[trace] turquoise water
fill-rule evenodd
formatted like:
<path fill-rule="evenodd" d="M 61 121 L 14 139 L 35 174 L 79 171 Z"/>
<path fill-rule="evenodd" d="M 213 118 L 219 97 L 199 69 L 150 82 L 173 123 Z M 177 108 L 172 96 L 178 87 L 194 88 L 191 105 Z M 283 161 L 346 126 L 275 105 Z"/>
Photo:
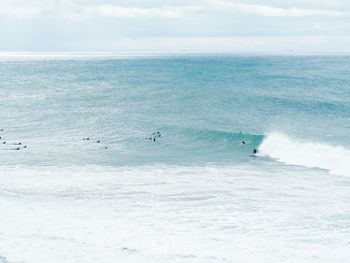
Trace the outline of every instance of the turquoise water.
<path fill-rule="evenodd" d="M 198 55 L 155 55 L 126 57 L 0 58 L 0 126 L 1 145 L 0 204 L 2 211 L 0 222 L 0 262 L 328 262 L 345 262 L 349 256 L 350 217 L 348 200 L 350 195 L 350 57 L 340 56 L 268 56 Z M 154 141 L 146 139 L 158 132 L 162 135 Z M 259 149 L 256 157 L 250 156 L 254 148 Z"/>
<path fill-rule="evenodd" d="M 24 142 L 29 148 L 25 151 L 3 154 L 2 162 L 6 164 L 75 165 L 97 164 L 112 165 L 134 165 L 156 163 L 180 164 L 250 162 L 247 157 L 254 147 L 258 147 L 264 135 L 276 131 L 285 133 L 289 136 L 350 147 L 350 108 L 349 75 L 350 65 L 348 57 L 303 57 L 191 56 L 183 57 L 84 60 L 14 61 L 0 63 L 0 85 L 2 132 L 3 140 Z M 101 147 L 106 145 L 109 150 L 103 151 L 95 144 L 82 141 L 85 136 L 95 140 L 101 140 Z M 144 140 L 158 130 L 163 136 L 154 143 Z M 241 145 L 241 140 L 248 141 L 248 145 Z"/>

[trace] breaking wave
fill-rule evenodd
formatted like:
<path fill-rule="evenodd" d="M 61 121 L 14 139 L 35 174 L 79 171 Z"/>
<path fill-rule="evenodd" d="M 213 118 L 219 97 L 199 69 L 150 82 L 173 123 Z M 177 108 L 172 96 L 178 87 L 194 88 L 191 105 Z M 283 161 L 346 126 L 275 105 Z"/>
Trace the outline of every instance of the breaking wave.
<path fill-rule="evenodd" d="M 345 148 L 342 146 L 337 146 L 316 142 L 310 142 L 291 138 L 285 134 L 277 132 L 273 132 L 265 137 L 259 148 L 261 153 L 286 164 L 298 165 L 311 168 L 317 168 L 329 170 L 330 173 L 340 175 L 350 175 L 350 150 Z"/>

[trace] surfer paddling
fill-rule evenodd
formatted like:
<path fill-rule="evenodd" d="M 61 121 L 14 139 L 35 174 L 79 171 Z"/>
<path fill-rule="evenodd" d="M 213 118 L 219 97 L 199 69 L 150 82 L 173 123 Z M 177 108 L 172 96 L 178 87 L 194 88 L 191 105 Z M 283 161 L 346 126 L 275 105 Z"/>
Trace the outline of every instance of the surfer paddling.
<path fill-rule="evenodd" d="M 153 132 L 152 135 L 154 135 L 150 137 L 146 137 L 145 140 L 147 140 L 151 141 L 156 142 L 157 138 L 160 138 L 162 136 L 160 132 L 159 131 L 157 132 Z"/>

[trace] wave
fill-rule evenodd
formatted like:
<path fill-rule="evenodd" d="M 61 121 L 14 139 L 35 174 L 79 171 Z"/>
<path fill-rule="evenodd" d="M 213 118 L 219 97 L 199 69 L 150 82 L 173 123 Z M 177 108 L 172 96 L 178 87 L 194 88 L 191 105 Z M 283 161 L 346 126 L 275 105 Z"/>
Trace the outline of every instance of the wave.
<path fill-rule="evenodd" d="M 202 129 L 197 129 L 199 130 L 194 130 L 188 135 L 192 137 L 193 137 L 194 140 L 207 141 L 211 141 L 216 142 L 221 140 L 237 142 L 241 142 L 243 140 L 248 140 L 255 144 L 257 143 L 261 143 L 263 136 L 261 135 L 257 135 L 238 132 L 222 131 L 218 130 Z"/>
<path fill-rule="evenodd" d="M 278 132 L 274 132 L 266 136 L 259 147 L 261 153 L 286 164 L 298 165 L 311 168 L 327 169 L 331 174 L 344 175 L 350 175 L 350 150 L 347 149 L 341 146 L 335 146 L 327 144 L 315 142 L 310 142 L 291 138 L 285 134 Z"/>
<path fill-rule="evenodd" d="M 235 161 L 239 162 L 249 157 L 254 148 L 257 148 L 261 143 L 264 137 L 263 135 L 259 135 L 247 133 L 227 131 L 211 129 L 205 129 L 190 128 L 186 129 L 180 129 L 176 131 L 173 130 L 171 135 L 172 139 L 168 148 L 175 144 L 178 147 L 182 150 L 182 153 L 186 152 L 186 159 L 193 159 L 195 154 L 195 159 L 208 160 L 206 161 L 214 162 L 226 160 L 227 161 Z M 184 158 L 183 154 L 180 158 Z"/>

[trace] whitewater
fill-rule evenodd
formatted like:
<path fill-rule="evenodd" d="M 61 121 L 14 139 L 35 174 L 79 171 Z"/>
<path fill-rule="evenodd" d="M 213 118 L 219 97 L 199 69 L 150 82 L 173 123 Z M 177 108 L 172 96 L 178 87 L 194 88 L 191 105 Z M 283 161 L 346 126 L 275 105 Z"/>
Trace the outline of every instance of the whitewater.
<path fill-rule="evenodd" d="M 180 55 L 155 54 L 122 56 L 113 55 L 45 56 L 10 54 L 0 58 L 0 259 L 0 263 L 92 262 L 302 262 L 348 262 L 350 243 L 350 123 L 349 58 L 342 56 L 246 56 L 207 54 Z M 253 149 L 257 149 L 257 155 L 252 155 Z"/>
<path fill-rule="evenodd" d="M 317 142 L 309 142 L 296 139 L 293 140 L 286 135 L 281 133 L 276 132 L 266 136 L 259 148 L 260 151 L 270 157 L 287 164 L 298 165 L 311 168 L 318 168 L 327 170 L 332 174 L 345 176 L 350 175 L 350 151 L 342 146 L 334 146 Z"/>

